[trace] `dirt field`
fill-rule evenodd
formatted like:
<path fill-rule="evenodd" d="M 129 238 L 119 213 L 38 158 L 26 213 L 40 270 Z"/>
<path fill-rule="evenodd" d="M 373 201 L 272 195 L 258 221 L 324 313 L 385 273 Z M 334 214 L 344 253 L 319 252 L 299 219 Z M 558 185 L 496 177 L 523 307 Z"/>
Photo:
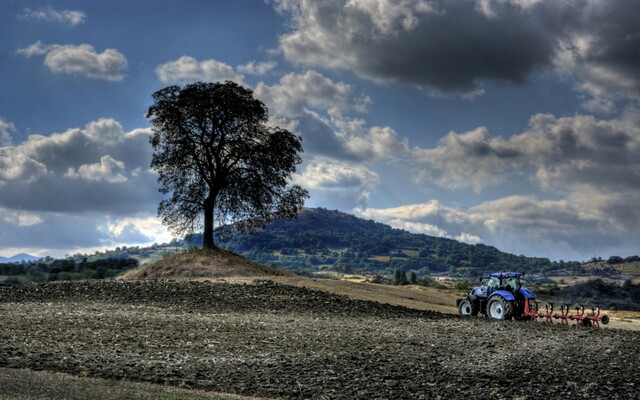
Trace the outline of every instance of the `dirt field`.
<path fill-rule="evenodd" d="M 362 399 L 473 398 L 520 399 L 559 398 L 637 398 L 640 387 L 640 332 L 508 321 L 492 321 L 482 318 L 463 319 L 452 315 L 357 300 L 300 287 L 264 282 L 253 285 L 197 282 L 135 282 L 95 281 L 40 284 L 0 289 L 0 367 L 51 371 L 112 380 L 127 380 L 268 398 Z"/>

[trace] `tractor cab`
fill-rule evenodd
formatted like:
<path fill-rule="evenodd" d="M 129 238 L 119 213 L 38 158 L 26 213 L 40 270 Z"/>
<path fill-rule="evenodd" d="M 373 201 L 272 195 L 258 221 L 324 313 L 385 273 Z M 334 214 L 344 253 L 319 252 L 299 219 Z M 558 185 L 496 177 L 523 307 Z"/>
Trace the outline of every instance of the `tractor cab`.
<path fill-rule="evenodd" d="M 472 289 L 466 299 L 458 299 L 457 304 L 461 315 L 477 315 L 478 313 L 487 315 L 493 318 L 501 319 L 508 318 L 519 315 L 524 308 L 524 299 L 531 299 L 532 302 L 535 296 L 527 289 L 523 285 L 521 279 L 523 273 L 517 272 L 500 272 L 490 274 L 480 280 L 481 285 Z"/>
<path fill-rule="evenodd" d="M 517 272 L 505 272 L 501 273 L 494 273 L 489 275 L 486 284 L 488 288 L 488 295 L 498 290 L 505 290 L 511 293 L 517 293 L 523 286 L 521 282 L 520 278 L 522 274 Z"/>

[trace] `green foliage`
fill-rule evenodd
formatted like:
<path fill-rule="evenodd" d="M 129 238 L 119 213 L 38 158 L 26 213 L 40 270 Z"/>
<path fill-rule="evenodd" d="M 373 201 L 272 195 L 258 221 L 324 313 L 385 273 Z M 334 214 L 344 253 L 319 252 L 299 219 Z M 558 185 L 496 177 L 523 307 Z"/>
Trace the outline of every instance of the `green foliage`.
<path fill-rule="evenodd" d="M 394 276 L 394 284 L 397 285 L 405 285 L 409 284 L 409 282 L 407 278 L 406 272 L 401 270 L 396 270 Z"/>
<path fill-rule="evenodd" d="M 621 310 L 640 310 L 640 284 L 635 284 L 629 280 L 625 281 L 622 286 L 599 279 L 595 279 L 574 285 L 561 288 L 556 285 L 548 287 L 546 291 L 550 296 L 561 298 L 577 303 L 587 303 L 612 306 Z"/>
<path fill-rule="evenodd" d="M 8 275 L 8 277 L 3 283 L 6 285 L 24 283 L 89 279 L 104 279 L 113 277 L 127 270 L 138 267 L 138 260 L 126 256 L 119 258 L 109 258 L 97 259 L 93 261 L 88 261 L 86 257 L 82 257 L 80 261 L 76 262 L 73 258 L 63 259 L 52 259 L 48 262 L 29 262 L 21 264 L 0 264 L 0 275 Z"/>
<path fill-rule="evenodd" d="M 624 262 L 623 258 L 619 256 L 611 256 L 607 261 L 608 264 L 619 264 Z"/>
<path fill-rule="evenodd" d="M 409 278 L 409 283 L 413 284 L 417 284 L 417 275 L 415 271 L 411 271 Z"/>
<path fill-rule="evenodd" d="M 251 234 L 240 234 L 220 239 L 220 246 L 244 255 L 258 262 L 271 263 L 278 267 L 305 273 L 327 268 L 338 271 L 371 275 L 379 274 L 394 275 L 396 270 L 416 272 L 417 277 L 452 271 L 461 276 L 476 277 L 485 273 L 503 270 L 517 270 L 529 273 L 544 272 L 561 269 L 573 272 L 580 271 L 580 262 L 552 262 L 546 258 L 532 258 L 504 253 L 491 246 L 481 244 L 471 245 L 444 238 L 411 233 L 369 220 L 365 220 L 341 212 L 319 208 L 303 210 L 296 219 L 289 221 L 274 221 L 261 230 Z M 191 235 L 189 241 L 203 240 L 201 235 Z"/>
<path fill-rule="evenodd" d="M 470 282 L 467 280 L 459 280 L 454 283 L 454 288 L 458 290 L 461 290 L 466 291 L 470 289 Z"/>

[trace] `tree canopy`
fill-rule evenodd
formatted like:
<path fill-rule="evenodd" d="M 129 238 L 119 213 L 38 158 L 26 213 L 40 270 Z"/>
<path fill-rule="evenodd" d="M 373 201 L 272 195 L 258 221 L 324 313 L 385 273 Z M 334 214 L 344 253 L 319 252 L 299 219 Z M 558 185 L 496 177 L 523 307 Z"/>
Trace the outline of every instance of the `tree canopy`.
<path fill-rule="evenodd" d="M 295 216 L 302 207 L 309 193 L 298 185 L 287 185 L 301 160 L 300 154 L 303 150 L 300 137 L 283 128 L 267 126 L 268 114 L 266 106 L 259 100 L 255 99 L 251 90 L 230 81 L 224 83 L 211 83 L 197 82 L 184 87 L 170 86 L 155 92 L 147 116 L 151 121 L 153 132 L 150 142 L 153 147 L 151 166 L 159 174 L 160 192 L 171 196 L 161 201 L 158 208 L 158 214 L 173 233 L 182 235 L 203 230 L 203 244 L 205 248 L 215 248 L 214 235 L 214 224 L 235 224 L 241 231 L 262 225 L 276 218 L 289 218 Z"/>

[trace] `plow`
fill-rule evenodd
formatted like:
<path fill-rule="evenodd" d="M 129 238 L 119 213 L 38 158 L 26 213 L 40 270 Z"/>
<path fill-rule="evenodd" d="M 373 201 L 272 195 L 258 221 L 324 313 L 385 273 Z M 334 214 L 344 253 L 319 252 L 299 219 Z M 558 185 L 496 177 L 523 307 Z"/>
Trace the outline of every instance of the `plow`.
<path fill-rule="evenodd" d="M 583 326 L 598 326 L 608 324 L 610 318 L 606 315 L 601 315 L 601 307 L 587 307 L 583 304 L 576 305 L 572 312 L 571 304 L 564 304 L 546 303 L 543 311 L 531 291 L 522 285 L 521 278 L 524 274 L 517 272 L 504 272 L 500 273 L 493 273 L 481 279 L 481 286 L 476 287 L 464 298 L 460 298 L 456 301 L 460 316 L 475 316 L 481 314 L 493 319 L 503 320 L 515 318 L 515 319 L 535 321 L 539 319 L 552 324 L 555 319 L 562 324 L 568 325 L 570 321 Z"/>

